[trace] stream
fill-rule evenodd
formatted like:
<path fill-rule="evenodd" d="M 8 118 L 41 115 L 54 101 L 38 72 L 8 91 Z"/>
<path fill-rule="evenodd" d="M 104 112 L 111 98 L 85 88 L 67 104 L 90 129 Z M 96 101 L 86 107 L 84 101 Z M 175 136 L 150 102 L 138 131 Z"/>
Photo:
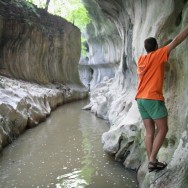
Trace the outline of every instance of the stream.
<path fill-rule="evenodd" d="M 139 187 L 136 178 L 136 173 L 125 169 L 121 163 L 115 161 L 113 157 L 110 156 L 103 151 L 101 140 L 101 135 L 109 129 L 109 126 L 106 121 L 98 118 L 90 112 L 81 110 L 82 107 L 86 105 L 88 101 L 84 100 L 63 105 L 54 111 L 47 120 L 35 128 L 29 129 L 10 145 L 3 150 L 3 153 L 0 157 L 0 187 L 3 188 L 48 188 L 46 187 L 55 188 L 134 188 Z"/>

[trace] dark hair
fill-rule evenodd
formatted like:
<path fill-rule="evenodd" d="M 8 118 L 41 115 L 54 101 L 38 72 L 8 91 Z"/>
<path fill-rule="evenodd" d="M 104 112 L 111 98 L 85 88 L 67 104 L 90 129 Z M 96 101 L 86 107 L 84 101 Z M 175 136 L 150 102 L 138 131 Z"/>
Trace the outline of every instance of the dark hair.
<path fill-rule="evenodd" d="M 144 46 L 147 52 L 148 53 L 154 51 L 158 48 L 158 45 L 156 39 L 152 37 L 148 38 L 144 41 Z"/>

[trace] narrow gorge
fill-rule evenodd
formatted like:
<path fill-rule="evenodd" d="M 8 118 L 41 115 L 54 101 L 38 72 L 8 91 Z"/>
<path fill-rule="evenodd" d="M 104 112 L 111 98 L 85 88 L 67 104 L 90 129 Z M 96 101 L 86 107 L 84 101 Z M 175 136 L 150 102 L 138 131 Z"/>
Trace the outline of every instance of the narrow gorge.
<path fill-rule="evenodd" d="M 0 3 L 0 78 L 0 117 L 1 121 L 0 132 L 0 150 L 6 146 L 19 136 L 24 130 L 35 126 L 46 119 L 55 108 L 64 103 L 88 97 L 87 96 L 87 89 L 84 87 L 79 78 L 78 66 L 81 50 L 80 38 L 81 36 L 80 30 L 72 24 L 60 17 L 51 15 L 43 9 L 38 9 L 35 5 L 29 6 L 29 4 L 23 1 L 5 1 L 1 0 Z"/>
<path fill-rule="evenodd" d="M 186 188 L 188 183 L 188 131 L 188 86 L 188 38 L 174 50 L 165 69 L 165 76 L 164 93 L 169 114 L 169 131 L 166 139 L 159 153 L 159 159 L 168 163 L 167 169 L 159 172 L 148 173 L 146 152 L 144 142 L 144 127 L 134 98 L 136 93 L 137 83 L 136 67 L 139 56 L 145 53 L 143 44 L 146 37 L 156 37 L 160 46 L 167 44 L 182 30 L 188 25 L 188 0 L 182 0 L 82 0 L 88 12 L 91 20 L 84 35 L 87 36 L 88 56 L 80 58 L 81 46 L 80 40 L 81 34 L 78 28 L 60 17 L 48 14 L 45 10 L 26 6 L 25 1 L 10 1 L 0 0 L 0 109 L 0 151 L 19 136 L 25 129 L 36 126 L 47 118 L 52 110 L 64 103 L 80 99 L 86 98 L 89 90 L 90 102 L 82 109 L 89 110 L 97 116 L 109 122 L 111 128 L 101 136 L 104 151 L 115 158 L 115 160 L 121 162 L 125 167 L 136 171 L 140 188 Z"/>

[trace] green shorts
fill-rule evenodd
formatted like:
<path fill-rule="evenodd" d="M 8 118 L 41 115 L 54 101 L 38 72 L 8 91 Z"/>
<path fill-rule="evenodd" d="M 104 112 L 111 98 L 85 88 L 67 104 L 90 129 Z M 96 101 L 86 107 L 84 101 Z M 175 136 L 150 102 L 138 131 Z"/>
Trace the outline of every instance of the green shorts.
<path fill-rule="evenodd" d="M 168 115 L 168 113 L 165 105 L 163 101 L 157 100 L 141 99 L 137 99 L 138 108 L 141 115 L 142 119 L 159 119 L 165 117 L 169 116 Z"/>

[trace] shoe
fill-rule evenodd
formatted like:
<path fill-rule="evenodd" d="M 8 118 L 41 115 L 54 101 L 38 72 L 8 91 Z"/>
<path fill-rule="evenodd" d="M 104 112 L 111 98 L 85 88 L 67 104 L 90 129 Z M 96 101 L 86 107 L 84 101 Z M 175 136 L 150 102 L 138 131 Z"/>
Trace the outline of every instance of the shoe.
<path fill-rule="evenodd" d="M 158 172 L 159 171 L 163 169 L 167 166 L 167 163 L 165 162 L 160 162 L 157 160 L 154 162 L 149 162 L 148 167 L 149 172 L 156 171 Z"/>

